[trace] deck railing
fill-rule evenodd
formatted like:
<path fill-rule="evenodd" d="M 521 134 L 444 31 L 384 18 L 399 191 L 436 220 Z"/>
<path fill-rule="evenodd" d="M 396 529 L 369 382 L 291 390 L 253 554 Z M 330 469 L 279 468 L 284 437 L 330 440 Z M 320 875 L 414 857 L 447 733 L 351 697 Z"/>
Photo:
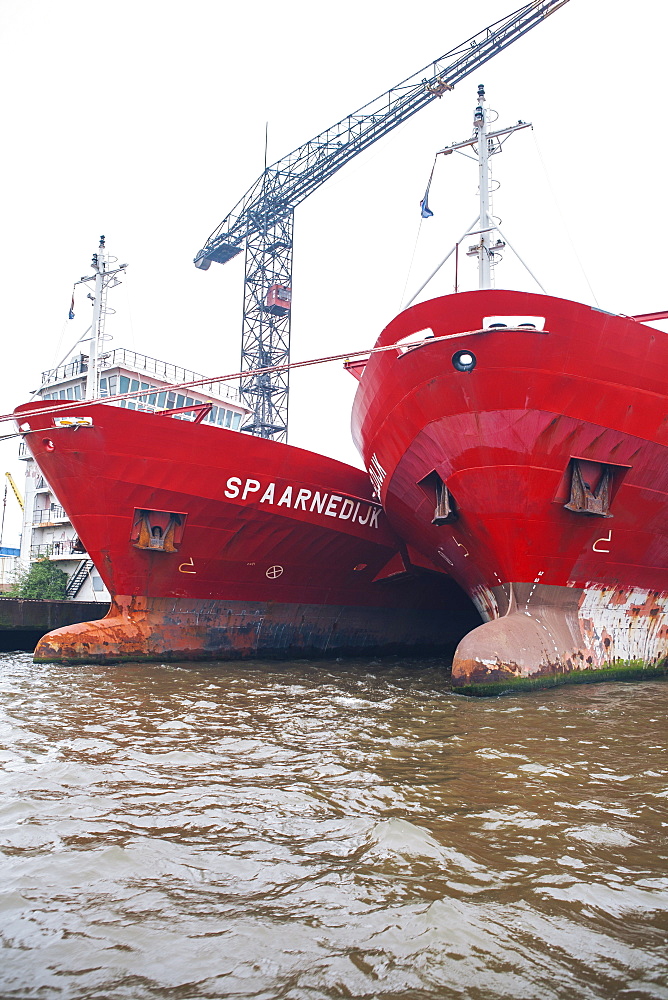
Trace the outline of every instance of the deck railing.
<path fill-rule="evenodd" d="M 100 370 L 107 370 L 124 366 L 132 370 L 146 372 L 169 384 L 175 384 L 201 380 L 205 376 L 178 366 L 123 348 L 119 348 L 104 354 L 100 357 Z M 80 357 L 65 365 L 43 372 L 41 378 L 43 386 L 59 382 L 85 374 L 88 370 L 88 358 Z M 233 402 L 239 402 L 239 391 L 221 383 L 210 383 L 197 387 L 203 392 Z"/>

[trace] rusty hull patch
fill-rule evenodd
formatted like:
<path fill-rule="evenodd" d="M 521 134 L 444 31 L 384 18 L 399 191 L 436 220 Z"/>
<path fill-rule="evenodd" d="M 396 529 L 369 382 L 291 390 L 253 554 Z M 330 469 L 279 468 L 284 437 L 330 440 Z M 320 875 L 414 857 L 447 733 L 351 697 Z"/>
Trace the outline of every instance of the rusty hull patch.
<path fill-rule="evenodd" d="M 52 631 L 41 639 L 34 653 L 35 662 L 100 663 L 151 661 L 197 661 L 310 658 L 367 655 L 451 656 L 458 639 L 470 629 L 474 615 L 472 609 L 460 612 L 408 610 L 312 605 L 187 600 L 170 598 L 116 597 L 106 618 Z"/>
<path fill-rule="evenodd" d="M 516 583 L 496 588 L 484 600 L 488 614 L 496 606 L 507 607 L 507 612 L 473 630 L 459 643 L 453 660 L 452 681 L 454 686 L 474 684 L 493 684 L 517 678 L 535 678 L 610 667 L 630 662 L 654 665 L 668 657 L 668 593 L 631 588 L 592 586 L 582 588 Z"/>

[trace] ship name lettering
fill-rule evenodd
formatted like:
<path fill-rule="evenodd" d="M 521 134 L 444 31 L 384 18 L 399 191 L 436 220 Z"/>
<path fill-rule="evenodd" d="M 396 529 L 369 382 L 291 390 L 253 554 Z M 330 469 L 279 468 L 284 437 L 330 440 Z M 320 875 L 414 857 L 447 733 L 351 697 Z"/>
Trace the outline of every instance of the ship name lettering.
<path fill-rule="evenodd" d="M 274 503 L 275 483 L 271 482 L 260 499 L 260 503 L 264 503 L 267 502 L 272 504 Z"/>
<path fill-rule="evenodd" d="M 380 509 L 377 505 L 336 494 L 323 493 L 296 486 L 287 486 L 280 495 L 280 499 L 276 500 L 276 483 L 272 482 L 263 487 L 261 482 L 252 478 L 242 479 L 233 475 L 227 479 L 224 496 L 231 500 L 239 498 L 240 501 L 251 501 L 274 506 L 285 506 L 292 509 L 313 512 L 374 528 L 378 528 Z"/>
<path fill-rule="evenodd" d="M 225 496 L 231 499 L 236 498 L 239 494 L 239 488 L 241 485 L 241 480 L 237 477 L 230 477 L 227 481 L 226 485 Z"/>
<path fill-rule="evenodd" d="M 348 519 L 353 511 L 354 506 L 354 502 L 349 498 L 345 498 L 338 516 L 342 519 Z M 346 505 L 349 507 L 346 510 Z"/>
<path fill-rule="evenodd" d="M 325 511 L 326 516 L 336 517 L 337 515 L 336 507 L 343 498 L 338 495 L 331 495 L 329 502 Z"/>
<path fill-rule="evenodd" d="M 301 509 L 306 510 L 305 502 L 311 495 L 311 491 L 306 489 L 301 488 L 298 493 L 294 505 L 293 504 L 294 509 Z"/>
<path fill-rule="evenodd" d="M 366 516 L 364 520 L 363 521 L 361 517 L 358 518 L 358 523 L 364 525 L 368 522 L 372 508 L 369 506 Z"/>
<path fill-rule="evenodd" d="M 327 498 L 328 494 L 321 495 L 319 491 L 315 491 L 313 499 L 310 509 L 311 513 L 316 507 L 318 513 L 323 513 L 325 502 Z"/>
<path fill-rule="evenodd" d="M 285 505 L 290 507 L 292 502 L 292 487 L 288 486 L 285 490 L 281 498 L 278 502 L 278 506 Z"/>
<path fill-rule="evenodd" d="M 245 499 L 250 492 L 258 492 L 260 488 L 260 482 L 256 480 L 251 479 L 247 479 L 245 483 L 244 488 L 242 495 L 242 500 Z"/>

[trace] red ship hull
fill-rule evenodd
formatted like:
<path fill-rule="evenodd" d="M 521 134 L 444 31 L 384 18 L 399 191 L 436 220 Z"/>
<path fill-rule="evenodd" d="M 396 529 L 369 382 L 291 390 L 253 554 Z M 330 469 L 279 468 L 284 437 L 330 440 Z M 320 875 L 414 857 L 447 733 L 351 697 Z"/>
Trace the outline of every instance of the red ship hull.
<path fill-rule="evenodd" d="M 377 345 L 389 345 L 424 330 L 425 344 L 372 355 L 361 377 L 353 414 L 353 432 L 393 528 L 435 566 L 452 575 L 474 600 L 485 622 L 460 642 L 453 665 L 453 684 L 467 685 L 633 664 L 644 669 L 666 661 L 668 640 L 668 336 L 661 331 L 580 304 L 541 295 L 491 290 L 453 295 L 422 303 L 399 315 L 383 332 Z M 445 486 L 450 507 L 435 525 L 435 506 Z"/>
<path fill-rule="evenodd" d="M 113 598 L 108 617 L 55 631 L 40 641 L 35 654 L 36 661 L 115 662 L 125 660 L 182 660 L 436 652 L 453 645 L 477 619 L 468 601 L 455 585 L 412 563 L 389 526 L 362 471 L 291 446 L 165 416 L 81 403 L 64 405 L 55 416 L 91 417 L 92 426 L 55 427 L 54 414 L 43 414 L 44 404 L 28 404 L 15 411 L 27 445 L 62 504 Z"/>

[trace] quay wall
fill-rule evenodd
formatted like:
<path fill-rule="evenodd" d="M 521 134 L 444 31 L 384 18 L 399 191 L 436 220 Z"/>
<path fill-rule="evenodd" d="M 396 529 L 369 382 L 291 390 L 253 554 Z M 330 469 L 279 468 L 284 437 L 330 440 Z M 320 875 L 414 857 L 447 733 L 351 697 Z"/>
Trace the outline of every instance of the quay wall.
<path fill-rule="evenodd" d="M 106 615 L 109 609 L 109 602 L 86 602 L 63 600 L 34 600 L 4 597 L 0 596 L 0 650 L 19 649 L 32 650 L 42 636 L 55 629 L 70 625 L 102 618 Z"/>

